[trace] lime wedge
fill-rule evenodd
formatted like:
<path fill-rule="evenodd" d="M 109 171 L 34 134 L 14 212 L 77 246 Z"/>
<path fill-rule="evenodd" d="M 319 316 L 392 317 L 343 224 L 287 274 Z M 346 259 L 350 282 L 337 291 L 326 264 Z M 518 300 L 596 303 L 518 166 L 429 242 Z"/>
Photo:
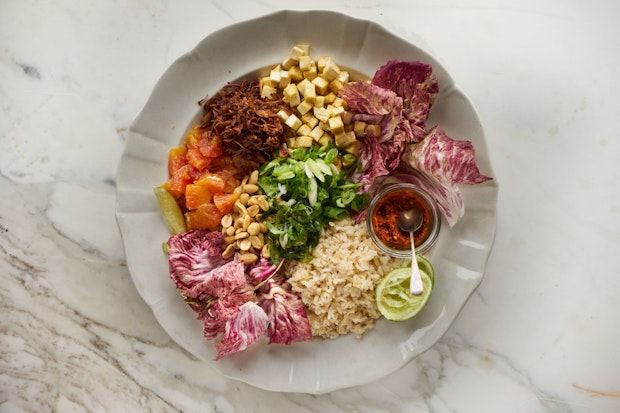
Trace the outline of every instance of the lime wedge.
<path fill-rule="evenodd" d="M 428 273 L 420 267 L 420 272 L 422 283 L 424 290 L 422 295 L 415 296 L 410 293 L 410 287 L 411 267 L 402 267 L 394 270 L 387 274 L 379 283 L 375 291 L 375 298 L 377 307 L 380 313 L 387 319 L 393 321 L 402 321 L 410 319 L 419 313 L 426 305 L 431 295 L 433 287 L 433 283 Z"/>
<path fill-rule="evenodd" d="M 431 263 L 427 258 L 422 255 L 417 255 L 416 257 L 419 269 L 422 271 L 426 272 L 429 276 L 434 286 L 434 274 L 435 276 L 434 268 Z"/>
<path fill-rule="evenodd" d="M 172 235 L 175 235 L 186 231 L 186 224 L 184 215 L 175 198 L 163 187 L 155 187 L 154 192 L 163 216 L 168 226 L 169 230 Z"/>

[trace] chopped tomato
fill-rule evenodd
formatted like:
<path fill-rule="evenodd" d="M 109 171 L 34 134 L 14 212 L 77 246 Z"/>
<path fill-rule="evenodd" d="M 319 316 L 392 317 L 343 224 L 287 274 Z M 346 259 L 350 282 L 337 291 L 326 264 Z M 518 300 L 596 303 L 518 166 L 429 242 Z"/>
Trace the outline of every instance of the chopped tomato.
<path fill-rule="evenodd" d="M 185 195 L 186 205 L 187 209 L 192 210 L 197 209 L 201 204 L 209 203 L 213 201 L 213 194 L 205 185 L 198 183 L 195 183 L 186 185 Z"/>
<path fill-rule="evenodd" d="M 188 230 L 192 229 L 217 230 L 220 223 L 221 219 L 224 214 L 212 203 L 207 203 L 199 206 L 196 210 L 189 212 L 185 215 Z"/>
<path fill-rule="evenodd" d="M 171 177 L 175 172 L 188 163 L 186 155 L 187 149 L 184 144 L 170 149 L 168 159 L 168 172 Z"/>
<path fill-rule="evenodd" d="M 233 207 L 235 203 L 239 197 L 239 193 L 219 193 L 213 195 L 213 202 L 218 209 L 222 214 L 226 214 L 232 211 Z"/>

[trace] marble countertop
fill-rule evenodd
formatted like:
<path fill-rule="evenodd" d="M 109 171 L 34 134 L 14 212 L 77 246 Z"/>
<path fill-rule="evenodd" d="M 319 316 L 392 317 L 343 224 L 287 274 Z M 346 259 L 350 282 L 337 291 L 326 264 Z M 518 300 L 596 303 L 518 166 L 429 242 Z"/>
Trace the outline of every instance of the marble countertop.
<path fill-rule="evenodd" d="M 435 346 L 395 373 L 376 382 L 321 395 L 270 392 L 222 377 L 178 347 L 164 332 L 138 294 L 128 271 L 115 218 L 115 176 L 127 129 L 164 70 L 208 34 L 228 25 L 282 9 L 305 9 L 299 4 L 274 1 L 128 1 L 123 2 L 15 1 L 0 4 L 0 312 L 0 412 L 195 412 L 620 412 L 620 276 L 620 140 L 620 82 L 616 73 L 620 63 L 620 5 L 614 1 L 540 1 L 498 2 L 493 0 L 439 1 L 314 1 L 311 7 L 339 11 L 376 22 L 415 43 L 423 38 L 423 46 L 440 60 L 476 106 L 484 126 L 499 192 L 497 233 L 484 280 L 447 333 Z"/>

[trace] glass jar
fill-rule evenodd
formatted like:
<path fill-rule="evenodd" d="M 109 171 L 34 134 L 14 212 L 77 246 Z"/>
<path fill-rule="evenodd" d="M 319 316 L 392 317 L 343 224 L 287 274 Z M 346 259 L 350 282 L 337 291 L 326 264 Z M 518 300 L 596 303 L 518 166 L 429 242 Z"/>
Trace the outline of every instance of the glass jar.
<path fill-rule="evenodd" d="M 431 248 L 437 239 L 441 225 L 441 217 L 436 203 L 429 193 L 420 187 L 409 183 L 395 183 L 386 185 L 380 188 L 369 204 L 367 216 L 367 225 L 370 236 L 380 249 L 391 256 L 401 258 L 411 257 L 410 233 L 399 228 L 398 219 L 401 212 L 410 209 L 418 209 L 421 213 L 423 218 L 421 226 L 414 233 L 414 238 L 416 254 L 423 254 Z"/>

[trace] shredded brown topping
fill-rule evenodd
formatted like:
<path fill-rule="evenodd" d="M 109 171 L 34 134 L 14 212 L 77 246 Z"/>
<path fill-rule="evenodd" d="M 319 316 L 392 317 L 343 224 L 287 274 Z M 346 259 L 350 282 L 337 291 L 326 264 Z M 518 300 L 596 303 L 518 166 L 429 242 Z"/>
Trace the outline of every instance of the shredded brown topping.
<path fill-rule="evenodd" d="M 280 109 L 287 110 L 288 105 L 280 99 L 268 100 L 262 99 L 260 95 L 260 85 L 258 81 L 244 81 L 240 84 L 226 84 L 216 95 L 209 99 L 204 99 L 199 102 L 205 109 L 205 114 L 202 120 L 201 128 L 217 135 L 222 139 L 224 152 L 232 158 L 236 165 L 244 169 L 256 169 L 263 163 L 269 161 L 273 155 L 282 147 L 285 140 L 283 126 L 277 114 Z"/>

